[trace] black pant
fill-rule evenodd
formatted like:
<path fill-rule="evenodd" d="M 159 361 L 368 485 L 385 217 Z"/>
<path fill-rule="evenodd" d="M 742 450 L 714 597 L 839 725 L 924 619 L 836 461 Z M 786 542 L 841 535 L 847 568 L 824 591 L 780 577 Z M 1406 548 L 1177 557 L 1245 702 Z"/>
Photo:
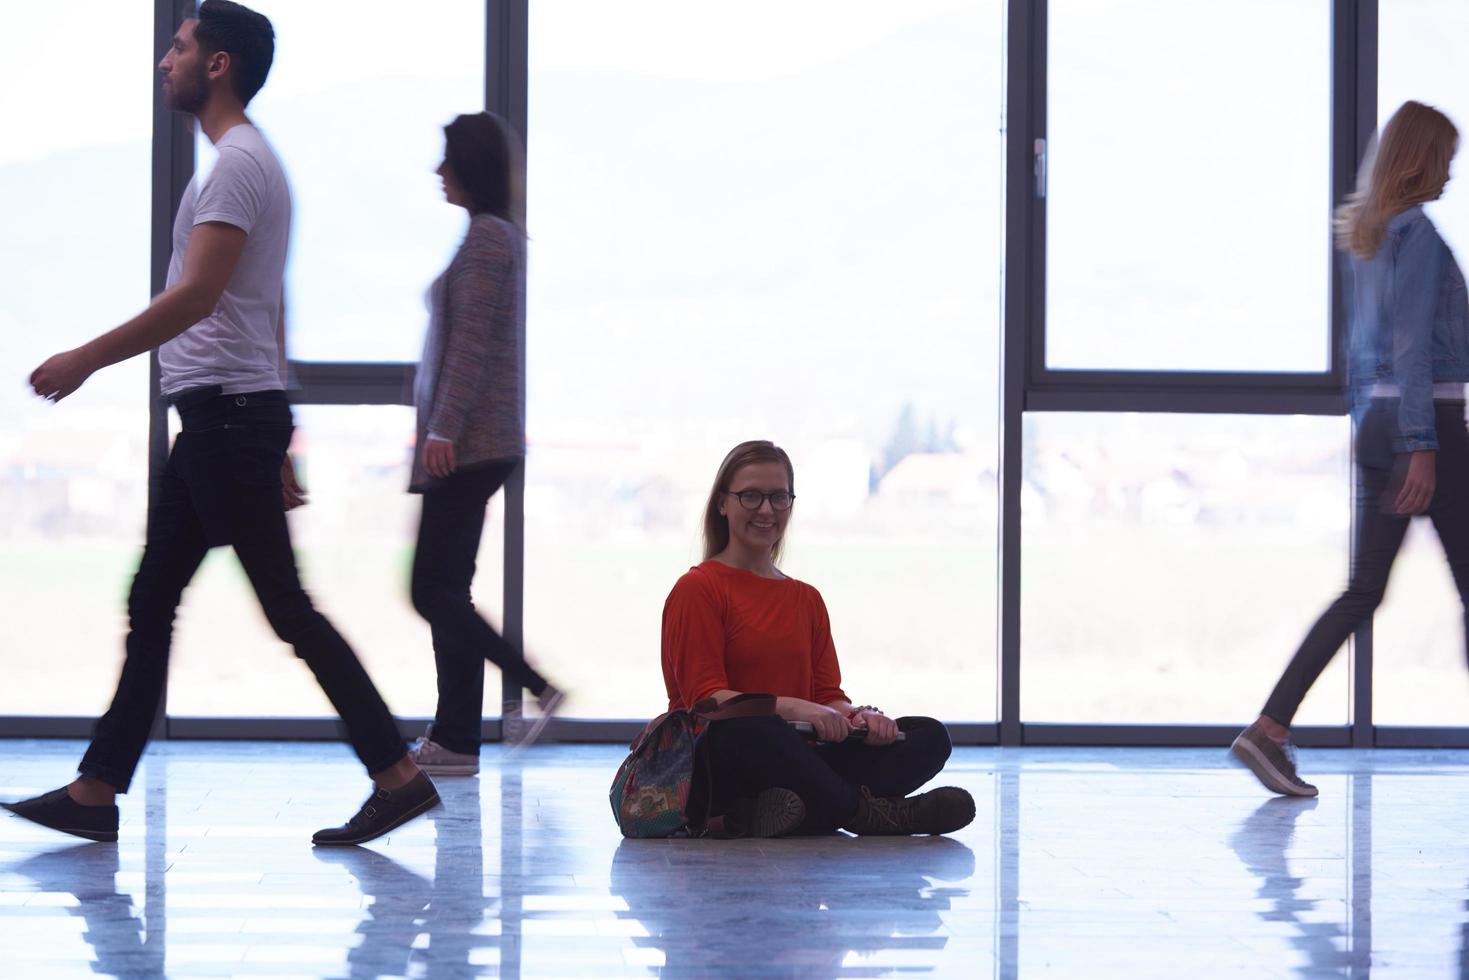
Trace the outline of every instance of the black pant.
<path fill-rule="evenodd" d="M 99 721 L 78 771 L 126 792 L 143 751 L 164 690 L 174 617 L 183 592 L 211 546 L 232 544 L 273 630 L 308 665 L 348 729 L 351 745 L 370 774 L 389 768 L 405 756 L 404 747 L 391 714 L 349 645 L 314 607 L 300 584 L 283 506 L 281 468 L 293 429 L 290 408 L 282 391 L 222 396 L 217 387 L 200 389 L 175 402 L 183 423 L 149 507 L 145 549 L 127 601 L 130 623 L 123 669 L 111 707 Z"/>
<path fill-rule="evenodd" d="M 488 502 L 520 463 L 516 458 L 457 472 L 425 492 L 411 579 L 411 596 L 415 608 L 430 624 L 437 668 L 438 701 L 432 739 L 454 753 L 477 754 L 480 746 L 485 660 L 489 660 L 537 697 L 547 689 L 547 682 L 525 662 L 522 653 L 507 641 L 476 611 L 470 595 Z"/>
<path fill-rule="evenodd" d="M 866 786 L 877 797 L 904 797 L 939 773 L 953 750 L 945 725 L 929 717 L 904 717 L 895 719 L 906 740 L 878 748 L 855 742 L 813 745 L 777 715 L 714 722 L 700 735 L 696 763 L 710 778 L 709 816 L 726 814 L 736 799 L 752 797 L 767 788 L 778 787 L 793 791 L 804 801 L 808 815 L 799 830 L 804 833 L 825 833 L 840 828 L 857 812 L 860 787 Z"/>
<path fill-rule="evenodd" d="M 1262 713 L 1288 727 L 1307 692 L 1349 636 L 1370 617 L 1383 598 L 1392 565 L 1407 530 L 1411 518 L 1394 513 L 1393 503 L 1406 471 L 1409 455 L 1392 451 L 1398 405 L 1396 400 L 1375 399 L 1358 428 L 1356 448 L 1358 465 L 1357 540 L 1349 587 L 1324 613 L 1308 633 L 1271 694 Z M 1462 402 L 1438 402 L 1435 407 L 1435 428 L 1439 446 L 1436 456 L 1436 485 L 1428 514 L 1441 541 L 1462 602 L 1469 610 L 1469 440 Z"/>

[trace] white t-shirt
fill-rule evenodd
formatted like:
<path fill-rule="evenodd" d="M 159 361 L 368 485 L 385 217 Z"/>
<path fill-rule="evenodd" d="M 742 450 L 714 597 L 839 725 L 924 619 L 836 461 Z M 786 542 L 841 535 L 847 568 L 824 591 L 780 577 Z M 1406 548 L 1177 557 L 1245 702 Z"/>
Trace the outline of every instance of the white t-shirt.
<path fill-rule="evenodd" d="M 257 129 L 245 123 L 230 128 L 217 142 L 218 159 L 209 175 L 195 174 L 182 197 L 173 229 L 173 250 L 167 282 L 172 287 L 182 275 L 185 253 L 195 224 L 219 221 L 245 230 L 248 240 L 214 312 L 159 348 L 162 394 L 168 395 L 199 386 L 221 385 L 225 393 L 283 389 L 277 340 L 277 325 L 291 221 L 290 191 L 278 159 Z"/>

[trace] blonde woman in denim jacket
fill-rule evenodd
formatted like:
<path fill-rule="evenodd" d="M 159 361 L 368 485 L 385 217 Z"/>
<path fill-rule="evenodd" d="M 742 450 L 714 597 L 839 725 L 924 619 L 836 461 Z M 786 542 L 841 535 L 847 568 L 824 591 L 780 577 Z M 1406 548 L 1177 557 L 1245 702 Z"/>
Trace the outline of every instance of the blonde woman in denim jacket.
<path fill-rule="evenodd" d="M 1421 205 L 1441 197 L 1458 143 L 1458 132 L 1446 115 L 1412 100 L 1399 108 L 1383 129 L 1377 150 L 1365 159 L 1358 188 L 1337 213 L 1337 238 L 1350 261 L 1351 303 L 1349 368 L 1358 473 L 1358 535 L 1349 586 L 1312 627 L 1278 682 L 1258 719 L 1233 742 L 1232 750 L 1270 790 L 1284 795 L 1315 796 L 1318 790 L 1298 776 L 1288 728 L 1308 690 L 1351 633 L 1368 620 L 1384 595 L 1391 567 L 1413 515 L 1428 515 L 1442 543 L 1460 596 L 1469 609 L 1469 435 L 1466 431 L 1464 384 L 1469 381 L 1469 308 L 1462 271 Z"/>

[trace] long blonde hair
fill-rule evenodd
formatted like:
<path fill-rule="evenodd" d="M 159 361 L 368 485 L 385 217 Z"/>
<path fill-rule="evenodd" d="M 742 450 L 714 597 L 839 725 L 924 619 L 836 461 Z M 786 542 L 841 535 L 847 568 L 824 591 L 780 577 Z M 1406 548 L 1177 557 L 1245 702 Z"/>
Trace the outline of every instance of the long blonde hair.
<path fill-rule="evenodd" d="M 739 469 L 747 465 L 762 463 L 778 463 L 784 465 L 789 483 L 789 490 L 794 493 L 794 471 L 790 458 L 784 450 L 767 440 L 754 440 L 739 444 L 726 455 L 717 472 L 705 509 L 703 523 L 704 560 L 708 560 L 723 551 L 729 544 L 729 526 L 727 517 L 719 511 L 719 504 L 724 494 L 729 490 L 733 477 Z M 772 562 L 779 562 L 784 542 L 782 537 L 775 545 L 772 552 Z"/>
<path fill-rule="evenodd" d="M 1336 211 L 1335 228 L 1338 246 L 1363 259 L 1370 259 L 1383 244 L 1389 220 L 1406 209 L 1439 197 L 1449 176 L 1449 167 L 1458 145 L 1458 130 L 1445 114 L 1432 107 L 1412 100 L 1405 102 L 1388 120 L 1375 146 L 1370 146 L 1360 168 L 1357 188 Z"/>

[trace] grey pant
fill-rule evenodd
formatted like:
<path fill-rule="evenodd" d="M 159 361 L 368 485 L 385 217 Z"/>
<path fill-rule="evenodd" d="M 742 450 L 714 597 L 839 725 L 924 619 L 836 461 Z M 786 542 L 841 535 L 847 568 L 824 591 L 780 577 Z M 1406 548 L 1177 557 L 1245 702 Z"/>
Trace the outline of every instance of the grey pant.
<path fill-rule="evenodd" d="M 1308 633 L 1266 703 L 1263 714 L 1288 727 L 1307 692 L 1350 635 L 1370 617 L 1383 598 L 1392 565 L 1411 519 L 1393 512 L 1392 505 L 1406 471 L 1409 455 L 1392 451 L 1396 429 L 1397 400 L 1374 400 L 1358 428 L 1356 447 L 1358 468 L 1357 543 L 1348 588 L 1333 602 Z M 1435 493 L 1427 513 L 1442 543 L 1461 599 L 1469 609 L 1469 435 L 1466 431 L 1463 402 L 1435 402 L 1435 426 L 1438 442 Z"/>

